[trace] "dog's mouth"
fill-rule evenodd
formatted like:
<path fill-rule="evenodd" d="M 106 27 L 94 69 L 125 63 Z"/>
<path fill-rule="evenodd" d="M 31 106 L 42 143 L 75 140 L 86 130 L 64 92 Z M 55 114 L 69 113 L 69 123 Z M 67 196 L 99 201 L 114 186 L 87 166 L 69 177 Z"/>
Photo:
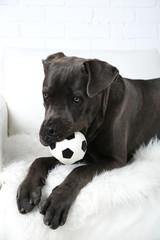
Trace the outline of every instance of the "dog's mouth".
<path fill-rule="evenodd" d="M 64 140 L 66 138 L 58 136 L 54 137 L 41 136 L 40 134 L 40 140 L 41 144 L 47 147 L 48 146 L 53 147 L 54 146 L 56 142 L 60 142 Z"/>
<path fill-rule="evenodd" d="M 78 132 L 80 132 L 85 136 L 86 136 L 87 130 L 88 129 L 84 128 L 83 129 Z"/>
<path fill-rule="evenodd" d="M 52 150 L 55 146 L 56 142 L 60 142 L 68 138 L 72 135 L 73 135 L 74 132 L 75 132 L 77 131 L 73 131 L 73 132 L 71 132 L 67 134 L 64 136 L 60 136 L 50 137 L 46 135 L 44 135 L 44 136 L 40 134 L 39 137 L 40 135 L 40 141 L 42 145 L 48 147 L 46 146 L 50 146 L 50 147 Z M 84 135 L 86 135 L 86 131 L 84 127 L 82 130 L 76 130 L 82 133 Z"/>

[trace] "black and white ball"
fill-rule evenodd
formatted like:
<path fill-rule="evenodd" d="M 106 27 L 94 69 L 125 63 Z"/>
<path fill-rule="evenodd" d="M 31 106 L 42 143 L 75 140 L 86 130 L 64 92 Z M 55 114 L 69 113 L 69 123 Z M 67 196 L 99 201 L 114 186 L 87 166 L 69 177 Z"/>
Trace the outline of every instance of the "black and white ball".
<path fill-rule="evenodd" d="M 55 144 L 54 148 L 50 149 L 53 156 L 57 159 L 64 164 L 72 164 L 77 161 L 82 160 L 87 150 L 87 142 L 85 136 L 80 132 L 75 132 L 69 137 L 60 142 L 55 143 Z"/>

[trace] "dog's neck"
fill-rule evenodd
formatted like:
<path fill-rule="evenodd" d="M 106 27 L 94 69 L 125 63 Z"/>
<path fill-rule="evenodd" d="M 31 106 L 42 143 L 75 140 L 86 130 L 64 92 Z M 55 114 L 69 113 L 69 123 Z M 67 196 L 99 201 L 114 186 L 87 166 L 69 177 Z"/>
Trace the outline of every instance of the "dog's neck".
<path fill-rule="evenodd" d="M 101 107 L 99 108 L 100 110 L 97 114 L 95 118 L 88 129 L 87 134 L 87 140 L 90 141 L 91 141 L 97 136 L 99 129 L 103 123 L 105 115 L 107 105 L 109 96 L 110 88 L 109 86 L 107 89 L 106 89 L 100 93 L 99 94 L 101 98 Z"/>
<path fill-rule="evenodd" d="M 120 101 L 123 96 L 125 85 L 124 87 L 124 82 L 122 76 L 120 75 L 118 75 L 115 80 L 111 85 L 110 98 L 112 98 L 113 101 Z"/>
<path fill-rule="evenodd" d="M 112 84 L 100 93 L 101 97 L 101 104 L 100 111 L 97 115 L 96 117 L 91 124 L 88 130 L 87 135 L 87 139 L 89 142 L 95 139 L 98 134 L 100 131 L 106 116 L 105 116 L 107 111 L 110 109 L 107 109 L 114 105 L 115 107 L 119 105 L 122 101 L 124 98 L 124 88 L 125 88 L 123 79 L 120 74 L 118 76 Z"/>

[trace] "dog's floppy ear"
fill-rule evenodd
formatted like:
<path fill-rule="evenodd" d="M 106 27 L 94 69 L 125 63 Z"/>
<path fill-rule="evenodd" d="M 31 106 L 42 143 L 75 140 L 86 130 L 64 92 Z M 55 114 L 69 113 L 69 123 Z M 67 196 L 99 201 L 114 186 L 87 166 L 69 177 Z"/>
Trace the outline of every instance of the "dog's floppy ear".
<path fill-rule="evenodd" d="M 85 70 L 88 76 L 87 92 L 88 96 L 92 98 L 93 97 L 100 92 L 106 88 L 115 80 L 119 73 L 119 72 L 116 67 L 115 67 L 111 65 L 106 62 L 95 59 L 91 60 L 89 60 L 84 62 L 84 64 Z"/>
<path fill-rule="evenodd" d="M 42 60 L 43 65 L 44 69 L 45 74 L 46 73 L 50 65 L 50 63 L 57 59 L 64 57 L 65 57 L 65 56 L 63 52 L 59 52 L 48 56 L 45 60 Z"/>

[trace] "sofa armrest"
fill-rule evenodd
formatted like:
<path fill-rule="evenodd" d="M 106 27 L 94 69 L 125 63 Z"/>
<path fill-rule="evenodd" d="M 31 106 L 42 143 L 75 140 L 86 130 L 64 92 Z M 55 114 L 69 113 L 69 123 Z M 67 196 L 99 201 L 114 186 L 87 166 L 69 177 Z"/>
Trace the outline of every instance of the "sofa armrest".
<path fill-rule="evenodd" d="M 7 137 L 8 131 L 8 116 L 7 105 L 5 100 L 1 95 L 0 98 L 0 169 L 1 171 L 4 161 L 4 143 Z"/>

